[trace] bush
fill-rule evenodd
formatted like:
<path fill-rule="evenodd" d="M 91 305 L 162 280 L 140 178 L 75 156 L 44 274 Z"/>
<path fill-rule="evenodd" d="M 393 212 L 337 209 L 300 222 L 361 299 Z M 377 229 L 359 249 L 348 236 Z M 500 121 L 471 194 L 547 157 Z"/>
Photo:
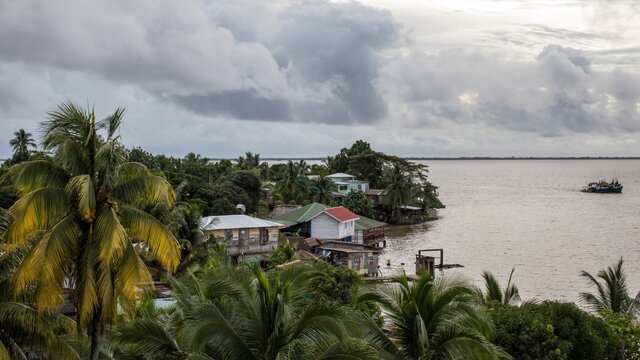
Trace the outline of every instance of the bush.
<path fill-rule="evenodd" d="M 580 360 L 599 359 L 622 359 L 620 337 L 613 332 L 605 321 L 580 309 L 574 303 L 553 302 L 547 301 L 539 304 L 526 304 L 521 307 L 501 306 L 491 310 L 496 329 L 495 343 L 503 348 L 516 359 L 575 359 Z"/>

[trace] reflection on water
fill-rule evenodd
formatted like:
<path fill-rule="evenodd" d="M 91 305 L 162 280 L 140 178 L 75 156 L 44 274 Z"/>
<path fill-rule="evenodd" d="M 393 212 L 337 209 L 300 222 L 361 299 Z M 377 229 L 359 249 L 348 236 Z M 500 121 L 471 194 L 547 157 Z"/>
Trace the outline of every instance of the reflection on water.
<path fill-rule="evenodd" d="M 638 242 L 640 235 L 640 160 L 601 160 L 483 161 L 429 161 L 431 181 L 440 187 L 440 197 L 447 207 L 439 212 L 440 220 L 419 225 L 390 227 L 387 233 L 387 247 L 382 255 L 381 269 L 386 275 L 400 267 L 412 275 L 415 271 L 415 255 L 419 249 L 444 248 L 445 263 L 461 263 L 465 268 L 448 270 L 446 272 L 460 272 L 479 286 L 482 270 L 491 270 L 504 284 L 512 267 L 516 267 L 514 278 L 524 298 L 557 299 L 578 302 L 578 292 L 589 291 L 588 283 L 579 277 L 580 269 L 594 273 L 615 262 L 619 257 L 624 256 L 630 290 L 634 294 L 640 290 L 640 257 Z M 590 181 L 598 180 L 602 174 L 608 177 L 617 176 L 624 185 L 624 194 L 582 194 L 579 189 Z M 386 267 L 387 260 L 391 262 L 391 268 Z"/>

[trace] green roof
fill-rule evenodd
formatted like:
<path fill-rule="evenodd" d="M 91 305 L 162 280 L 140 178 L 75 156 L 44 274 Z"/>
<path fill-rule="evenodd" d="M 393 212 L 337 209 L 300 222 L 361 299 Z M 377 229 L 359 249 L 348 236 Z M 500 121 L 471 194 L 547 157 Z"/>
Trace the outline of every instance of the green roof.
<path fill-rule="evenodd" d="M 319 203 L 312 203 L 305 206 L 284 214 L 271 218 L 270 221 L 278 222 L 288 227 L 301 223 L 306 222 L 320 213 L 325 209 L 330 207 Z M 377 221 L 376 220 L 360 216 L 360 218 L 355 221 L 355 230 L 368 230 L 386 225 L 385 223 Z"/>
<path fill-rule="evenodd" d="M 269 220 L 280 223 L 287 226 L 291 226 L 308 221 L 315 216 L 324 211 L 328 206 L 318 203 L 312 203 L 292 211 L 272 218 Z"/>
<path fill-rule="evenodd" d="M 355 229 L 358 230 L 367 230 L 380 227 L 386 225 L 386 223 L 380 222 L 376 220 L 361 216 L 360 219 L 356 220 L 355 223 Z"/>

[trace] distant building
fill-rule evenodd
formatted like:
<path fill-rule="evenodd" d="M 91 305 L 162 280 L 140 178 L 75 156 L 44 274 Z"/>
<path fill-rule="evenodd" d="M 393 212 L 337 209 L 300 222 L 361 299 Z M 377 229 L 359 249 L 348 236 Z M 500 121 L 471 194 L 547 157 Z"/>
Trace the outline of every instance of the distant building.
<path fill-rule="evenodd" d="M 236 260 L 244 258 L 262 259 L 267 255 L 271 253 L 272 249 L 278 245 L 278 241 L 279 229 L 284 226 L 279 223 L 256 218 L 245 215 L 218 215 L 214 216 L 203 217 L 200 222 L 200 228 L 207 238 L 222 242 L 226 245 L 229 256 Z"/>
<path fill-rule="evenodd" d="M 357 180 L 355 176 L 350 174 L 342 173 L 335 173 L 327 176 L 327 178 L 331 179 L 338 187 L 338 193 L 344 195 L 348 194 L 352 191 L 361 191 L 366 193 L 369 189 L 369 182 Z"/>

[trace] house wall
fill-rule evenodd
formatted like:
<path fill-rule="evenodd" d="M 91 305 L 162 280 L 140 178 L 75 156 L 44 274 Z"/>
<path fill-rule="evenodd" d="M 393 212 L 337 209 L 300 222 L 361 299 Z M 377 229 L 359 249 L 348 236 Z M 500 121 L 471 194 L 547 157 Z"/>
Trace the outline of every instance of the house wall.
<path fill-rule="evenodd" d="M 219 241 L 225 242 L 229 255 L 235 255 L 243 253 L 270 253 L 273 247 L 278 247 L 278 235 L 279 231 L 278 227 L 269 227 L 271 228 L 266 228 L 268 232 L 268 240 L 265 244 L 260 242 L 260 228 L 231 229 L 231 237 L 227 239 L 227 230 L 222 230 L 204 231 L 206 239 L 212 234 L 218 242 Z M 239 236 L 241 230 L 249 232 L 247 239 L 240 240 Z"/>
<path fill-rule="evenodd" d="M 340 234 L 339 230 L 341 224 L 335 219 L 324 213 L 322 213 L 315 217 L 311 221 L 311 237 L 315 237 L 319 239 L 340 239 Z"/>
<path fill-rule="evenodd" d="M 339 229 L 338 239 L 341 239 L 351 235 L 352 238 L 351 242 L 352 241 L 355 234 L 355 220 L 354 220 L 343 223 L 341 223 Z"/>

